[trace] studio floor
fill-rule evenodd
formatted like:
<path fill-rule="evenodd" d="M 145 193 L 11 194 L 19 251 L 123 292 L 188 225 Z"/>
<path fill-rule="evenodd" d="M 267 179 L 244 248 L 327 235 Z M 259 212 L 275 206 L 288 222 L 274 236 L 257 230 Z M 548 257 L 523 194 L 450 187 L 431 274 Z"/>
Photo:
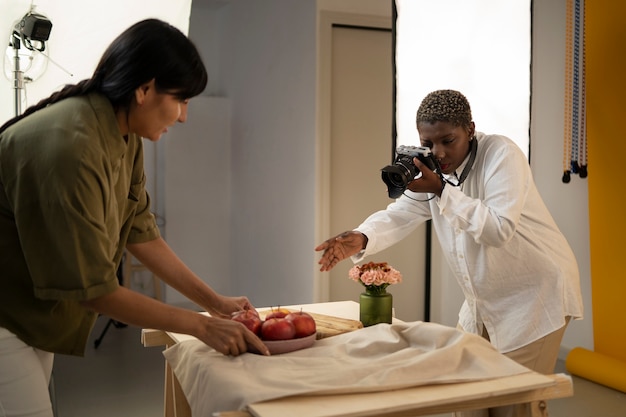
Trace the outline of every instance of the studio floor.
<path fill-rule="evenodd" d="M 100 317 L 92 334 L 85 357 L 79 358 L 60 355 L 55 356 L 53 392 L 56 408 L 56 417 L 163 417 L 164 361 L 161 347 L 145 348 L 140 343 L 140 329 L 129 327 L 117 328 L 112 324 L 97 349 L 93 343 L 100 335 L 109 320 L 105 317 Z M 574 376 L 574 397 L 549 401 L 549 417 L 626 417 L 626 394 Z M 566 372 L 563 362 L 559 361 L 556 372 Z"/>

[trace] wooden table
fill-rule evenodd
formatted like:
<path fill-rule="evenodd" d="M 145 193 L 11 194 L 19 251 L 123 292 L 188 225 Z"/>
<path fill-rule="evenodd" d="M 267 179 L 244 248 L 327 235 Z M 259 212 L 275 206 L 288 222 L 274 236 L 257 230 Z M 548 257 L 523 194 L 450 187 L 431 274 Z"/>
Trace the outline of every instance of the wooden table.
<path fill-rule="evenodd" d="M 297 396 L 268 401 L 249 405 L 246 411 L 221 412 L 214 417 L 292 417 L 296 415 L 300 417 L 365 417 L 369 416 L 396 417 L 411 417 L 498 406 L 567 397 L 573 395 L 572 379 L 566 374 L 544 375 L 531 372 L 524 374 L 490 380 L 440 385 L 422 386 L 398 390 L 372 393 L 313 396 Z M 178 381 L 166 361 L 164 404 L 164 417 L 191 417 L 191 410 Z M 351 319 L 358 317 L 358 304 L 351 301 L 341 302 L 286 306 L 290 308 Z M 171 346 L 184 340 L 193 339 L 191 336 L 145 329 L 142 333 L 142 342 L 144 346 Z"/>

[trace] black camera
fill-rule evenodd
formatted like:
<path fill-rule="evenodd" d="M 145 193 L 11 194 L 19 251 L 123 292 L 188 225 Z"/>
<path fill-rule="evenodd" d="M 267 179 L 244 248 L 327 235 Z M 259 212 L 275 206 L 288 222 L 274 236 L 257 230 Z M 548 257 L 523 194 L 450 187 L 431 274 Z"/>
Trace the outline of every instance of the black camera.
<path fill-rule="evenodd" d="M 413 158 L 417 157 L 424 164 L 433 171 L 437 171 L 439 167 L 438 163 L 429 148 L 420 146 L 421 147 L 401 145 L 396 150 L 397 155 L 393 164 L 383 167 L 381 171 L 381 175 L 383 182 L 388 186 L 388 193 L 390 198 L 398 198 L 403 194 L 409 184 L 420 172 L 413 162 Z"/>

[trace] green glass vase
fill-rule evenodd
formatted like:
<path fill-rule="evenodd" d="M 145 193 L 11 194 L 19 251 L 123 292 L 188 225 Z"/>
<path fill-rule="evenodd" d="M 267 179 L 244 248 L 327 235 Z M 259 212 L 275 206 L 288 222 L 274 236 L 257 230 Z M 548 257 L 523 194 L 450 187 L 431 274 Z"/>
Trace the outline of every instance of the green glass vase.
<path fill-rule="evenodd" d="M 393 298 L 391 293 L 387 293 L 386 290 L 381 290 L 377 292 L 367 290 L 360 294 L 360 320 L 365 328 L 379 323 L 392 323 L 392 318 Z"/>

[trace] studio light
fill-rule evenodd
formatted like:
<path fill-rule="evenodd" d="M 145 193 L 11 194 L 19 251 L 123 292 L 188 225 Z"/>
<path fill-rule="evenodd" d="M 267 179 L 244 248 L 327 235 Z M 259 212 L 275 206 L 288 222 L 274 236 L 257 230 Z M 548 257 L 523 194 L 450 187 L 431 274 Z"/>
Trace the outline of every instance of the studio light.
<path fill-rule="evenodd" d="M 49 38 L 52 27 L 52 22 L 43 15 L 35 12 L 31 10 L 22 17 L 14 26 L 11 31 L 11 35 L 9 41 L 9 47 L 5 56 L 5 75 L 10 75 L 14 87 L 15 116 L 21 115 L 22 94 L 25 82 L 34 80 L 35 76 L 25 76 L 25 72 L 31 70 L 39 70 L 37 76 L 40 76 L 46 68 L 47 60 L 45 56 L 41 54 L 46 48 L 46 43 Z"/>
<path fill-rule="evenodd" d="M 34 13 L 29 13 L 23 17 L 17 25 L 15 29 L 19 31 L 23 38 L 29 42 L 32 40 L 42 42 L 48 41 L 52 26 L 52 22 L 42 15 Z"/>

